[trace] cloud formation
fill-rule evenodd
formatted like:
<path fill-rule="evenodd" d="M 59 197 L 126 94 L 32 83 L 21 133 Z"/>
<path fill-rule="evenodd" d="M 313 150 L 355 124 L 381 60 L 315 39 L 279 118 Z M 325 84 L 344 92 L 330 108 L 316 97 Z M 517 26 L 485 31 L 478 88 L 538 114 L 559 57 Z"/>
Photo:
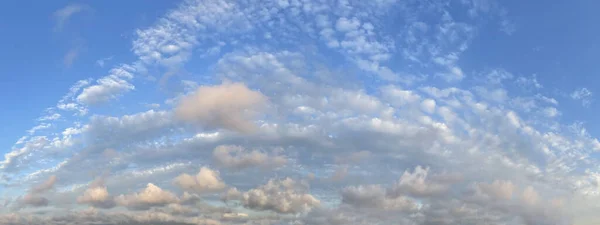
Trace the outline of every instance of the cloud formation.
<path fill-rule="evenodd" d="M 238 169 L 236 170 L 243 169 L 254 167 L 271 168 L 275 168 L 280 167 L 287 163 L 287 159 L 285 157 L 277 155 L 269 155 L 265 153 L 261 152 L 257 150 L 248 150 L 241 146 L 228 146 L 222 145 L 216 147 L 213 152 L 213 157 L 216 163 L 221 166 L 227 168 Z"/>
<path fill-rule="evenodd" d="M 211 169 L 207 167 L 202 167 L 198 173 L 195 176 L 187 174 L 182 174 L 174 179 L 174 184 L 180 188 L 184 190 L 202 194 L 207 193 L 217 192 L 222 190 L 226 188 L 226 184 L 222 180 L 219 175 L 219 172 Z"/>
<path fill-rule="evenodd" d="M 76 4 L 70 4 L 60 9 L 55 11 L 53 15 L 56 21 L 55 31 L 59 31 L 62 30 L 65 25 L 71 18 L 72 17 L 77 14 L 90 9 L 91 8 L 87 5 L 74 3 Z"/>
<path fill-rule="evenodd" d="M 118 205 L 127 207 L 133 209 L 137 209 L 141 210 L 146 209 L 153 207 L 160 206 L 165 206 L 169 204 L 176 203 L 179 201 L 179 198 L 174 194 L 168 191 L 166 191 L 155 185 L 149 182 L 146 187 L 139 192 L 127 195 L 120 195 L 115 198 L 115 201 Z"/>
<path fill-rule="evenodd" d="M 522 71 L 508 71 L 502 68 L 482 69 L 469 61 L 471 44 L 479 34 L 495 30 L 510 31 L 507 10 L 499 2 L 466 0 L 450 3 L 443 1 L 270 1 L 184 0 L 147 28 L 136 30 L 132 42 L 133 61 L 126 63 L 116 61 L 105 76 L 76 82 L 5 155 L 0 179 L 9 196 L 3 198 L 8 206 L 23 208 L 17 214 L 1 208 L 0 223 L 15 224 L 377 224 L 450 225 L 454 224 L 575 225 L 596 224 L 598 208 L 598 152 L 600 143 L 582 122 L 570 122 L 562 100 L 591 101 L 591 89 L 578 89 L 570 95 L 554 96 L 541 76 L 521 77 Z M 156 74 L 178 74 L 169 78 L 175 89 L 152 94 Z M 111 179 L 99 179 L 88 185 L 90 175 L 100 171 L 110 171 Z M 64 11 L 65 21 L 80 10 Z M 393 30 L 387 21 L 394 21 Z"/>
<path fill-rule="evenodd" d="M 177 117 L 184 121 L 198 123 L 202 125 L 228 129 L 244 133 L 248 133 L 257 130 L 252 121 L 253 117 L 264 108 L 268 98 L 261 93 L 250 89 L 241 83 L 224 83 L 216 86 L 203 86 L 198 88 L 193 94 L 182 99 L 175 110 Z"/>

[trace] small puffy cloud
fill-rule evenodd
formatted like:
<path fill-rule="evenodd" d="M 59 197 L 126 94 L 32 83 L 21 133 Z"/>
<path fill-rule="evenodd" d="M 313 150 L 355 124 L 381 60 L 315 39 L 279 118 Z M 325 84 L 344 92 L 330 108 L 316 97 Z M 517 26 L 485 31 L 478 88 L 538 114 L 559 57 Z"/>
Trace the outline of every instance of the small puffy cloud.
<path fill-rule="evenodd" d="M 106 187 L 91 187 L 87 189 L 86 190 L 81 197 L 80 195 L 77 199 L 77 202 L 81 204 L 88 204 L 95 207 L 102 208 L 111 208 L 115 206 L 115 204 Z"/>
<path fill-rule="evenodd" d="M 184 121 L 192 122 L 210 126 L 220 127 L 244 133 L 255 131 L 255 126 L 251 120 L 255 114 L 265 106 L 267 102 L 267 97 L 260 92 L 249 89 L 245 84 L 239 83 L 225 83 L 217 86 L 203 86 L 197 89 L 195 93 L 182 99 L 175 111 L 178 118 Z"/>
<path fill-rule="evenodd" d="M 353 18 L 349 19 L 343 17 L 339 19 L 338 19 L 336 23 L 336 29 L 341 32 L 348 32 L 356 30 L 360 27 L 361 23 L 360 22 L 357 18 Z"/>
<path fill-rule="evenodd" d="M 269 155 L 263 152 L 255 150 L 250 151 L 240 146 L 222 145 L 216 147 L 213 152 L 213 157 L 217 164 L 224 167 L 228 168 L 239 169 L 244 169 L 253 167 L 272 168 L 280 167 L 286 164 L 287 160 L 285 157 L 277 155 Z"/>
<path fill-rule="evenodd" d="M 104 184 L 104 176 L 102 176 L 97 179 L 90 183 L 90 184 L 83 194 L 77 198 L 77 202 L 81 204 L 88 204 L 94 207 L 101 208 L 111 208 L 115 206 L 115 203 L 113 198 L 109 193 L 106 186 Z"/>
<path fill-rule="evenodd" d="M 241 198 L 242 205 L 247 208 L 257 210 L 269 210 L 281 213 L 298 213 L 307 211 L 315 207 L 320 205 L 320 201 L 311 194 L 307 193 L 306 186 L 300 182 L 294 180 L 290 178 L 279 180 L 271 179 L 266 184 L 245 192 L 240 197 L 235 190 L 230 190 L 231 194 L 230 198 L 235 199 L 236 197 Z"/>
<path fill-rule="evenodd" d="M 145 189 L 141 190 L 140 192 L 127 195 L 121 195 L 115 198 L 115 201 L 118 205 L 127 207 L 133 209 L 147 209 L 152 207 L 163 206 L 170 204 L 179 202 L 179 199 L 172 192 L 166 191 L 155 185 L 151 183 L 148 183 Z"/>
<path fill-rule="evenodd" d="M 191 191 L 197 193 L 205 193 L 218 192 L 226 188 L 226 185 L 221 179 L 218 171 L 215 171 L 207 167 L 202 167 L 199 172 L 195 176 L 187 174 L 182 174 L 175 178 L 174 183 L 176 185 L 182 189 L 187 191 Z"/>

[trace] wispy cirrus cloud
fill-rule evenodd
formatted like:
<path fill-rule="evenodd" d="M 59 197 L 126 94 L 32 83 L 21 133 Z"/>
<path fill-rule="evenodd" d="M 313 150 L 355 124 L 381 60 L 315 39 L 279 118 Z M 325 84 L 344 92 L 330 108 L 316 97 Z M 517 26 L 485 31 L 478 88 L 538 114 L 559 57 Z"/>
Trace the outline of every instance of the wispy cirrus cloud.
<path fill-rule="evenodd" d="M 56 24 L 54 28 L 55 31 L 61 31 L 71 18 L 77 14 L 81 13 L 88 10 L 91 10 L 91 7 L 85 4 L 74 3 L 66 6 L 60 9 L 56 10 L 53 14 L 53 16 L 56 22 Z"/>

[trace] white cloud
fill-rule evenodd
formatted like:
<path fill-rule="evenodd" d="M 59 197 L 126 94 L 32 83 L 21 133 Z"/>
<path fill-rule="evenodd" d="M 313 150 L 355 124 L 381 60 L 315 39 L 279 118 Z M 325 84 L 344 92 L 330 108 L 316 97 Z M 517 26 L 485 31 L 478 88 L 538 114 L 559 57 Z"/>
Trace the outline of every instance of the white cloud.
<path fill-rule="evenodd" d="M 106 187 L 97 186 L 95 187 L 90 187 L 84 191 L 83 195 L 82 195 L 77 198 L 77 202 L 81 204 L 88 204 L 95 207 L 104 208 L 110 208 L 114 206 L 114 204 L 115 204 Z"/>
<path fill-rule="evenodd" d="M 555 117 L 560 115 L 560 112 L 554 107 L 547 107 L 542 110 L 544 111 L 542 111 L 545 116 L 550 118 Z"/>
<path fill-rule="evenodd" d="M 27 131 L 30 134 L 28 135 L 32 135 L 36 133 L 37 131 L 47 129 L 51 127 L 52 125 L 48 123 L 42 123 L 32 128 Z"/>
<path fill-rule="evenodd" d="M 581 88 L 574 90 L 570 95 L 571 98 L 575 100 L 581 101 L 581 103 L 584 107 L 588 107 L 592 103 L 593 99 L 593 93 L 589 90 L 586 88 Z"/>
<path fill-rule="evenodd" d="M 198 173 L 194 176 L 187 174 L 182 174 L 175 178 L 174 183 L 180 188 L 184 190 L 203 194 L 204 193 L 209 193 L 222 191 L 226 188 L 226 184 L 221 179 L 218 171 L 215 171 L 207 167 L 202 167 Z"/>
<path fill-rule="evenodd" d="M 417 166 L 412 173 L 406 170 L 401 177 L 397 184 L 395 184 L 387 195 L 398 196 L 403 194 L 416 196 L 420 197 L 435 196 L 443 194 L 449 189 L 449 185 L 447 184 L 432 181 L 428 179 L 429 168 L 424 168 L 420 166 Z"/>
<path fill-rule="evenodd" d="M 421 108 L 423 111 L 431 114 L 435 112 L 436 103 L 435 100 L 431 99 L 426 99 L 421 102 Z"/>
<path fill-rule="evenodd" d="M 166 206 L 166 205 L 179 202 L 179 200 L 172 192 L 166 191 L 155 185 L 149 182 L 146 187 L 146 188 L 137 193 L 129 194 L 131 195 L 120 195 L 115 198 L 115 202 L 119 205 L 134 209 L 145 209 L 153 207 L 162 206 Z"/>
<path fill-rule="evenodd" d="M 38 120 L 39 121 L 49 121 L 58 120 L 61 116 L 62 115 L 58 113 L 54 113 L 52 114 L 40 117 Z"/>
<path fill-rule="evenodd" d="M 76 98 L 78 102 L 88 105 L 103 103 L 116 98 L 122 94 L 122 93 L 130 91 L 135 89 L 135 87 L 127 81 L 133 78 L 134 68 L 126 65 L 120 66 L 122 67 L 115 68 L 110 71 L 110 75 L 104 77 L 97 80 L 95 85 L 89 86 L 83 89 L 83 91 Z"/>
<path fill-rule="evenodd" d="M 199 123 L 203 125 L 220 127 L 244 133 L 252 132 L 256 129 L 251 120 L 255 114 L 262 110 L 267 102 L 267 97 L 260 92 L 251 90 L 243 84 L 239 83 L 226 83 L 216 86 L 202 86 L 193 94 L 182 99 L 175 111 L 178 118 L 190 122 Z"/>

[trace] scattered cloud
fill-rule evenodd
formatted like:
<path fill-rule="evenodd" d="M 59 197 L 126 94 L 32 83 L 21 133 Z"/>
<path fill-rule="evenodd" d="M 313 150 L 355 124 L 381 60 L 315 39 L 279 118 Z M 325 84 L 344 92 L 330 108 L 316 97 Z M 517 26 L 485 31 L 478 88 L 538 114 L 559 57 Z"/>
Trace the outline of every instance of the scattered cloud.
<path fill-rule="evenodd" d="M 245 85 L 240 83 L 225 83 L 217 86 L 205 86 L 199 87 L 195 93 L 182 99 L 175 111 L 178 118 L 182 120 L 208 126 L 220 127 L 244 133 L 253 132 L 257 128 L 248 120 L 265 107 L 267 102 L 267 97 L 261 93 L 250 89 Z"/>
<path fill-rule="evenodd" d="M 581 101 L 581 104 L 585 107 L 586 107 L 590 106 L 593 100 L 593 93 L 589 90 L 586 88 L 578 88 L 571 93 L 570 96 L 573 100 Z"/>
<path fill-rule="evenodd" d="M 108 57 L 96 60 L 96 65 L 102 68 L 104 67 L 107 62 L 112 60 L 113 58 L 113 56 L 109 56 L 111 57 Z"/>
<path fill-rule="evenodd" d="M 60 31 L 64 28 L 65 24 L 69 22 L 69 21 L 73 16 L 77 14 L 91 9 L 88 5 L 73 3 L 75 4 L 70 4 L 60 9 L 56 10 L 53 14 L 54 17 L 56 21 L 56 24 L 54 30 L 56 31 Z"/>
<path fill-rule="evenodd" d="M 174 183 L 180 188 L 187 191 L 191 191 L 197 193 L 205 193 L 218 192 L 225 189 L 226 187 L 219 175 L 219 172 L 211 169 L 207 167 L 202 167 L 198 173 L 194 176 L 187 174 L 182 174 L 175 178 Z"/>
<path fill-rule="evenodd" d="M 437 1 L 340 1 L 333 3 L 318 1 L 209 1 L 185 0 L 147 28 L 136 30 L 131 49 L 136 59 L 129 63 L 116 62 L 110 57 L 95 62 L 101 69 L 111 64 L 105 76 L 77 81 L 6 154 L 1 164 L 5 207 L 0 210 L 0 224 L 395 224 L 589 224 L 597 222 L 598 177 L 596 156 L 600 143 L 585 127 L 585 123 L 563 124 L 568 111 L 550 93 L 542 94 L 544 77 L 512 75 L 521 72 L 495 68 L 483 74 L 469 74 L 482 70 L 462 56 L 474 39 L 491 25 L 509 34 L 515 31 L 507 10 L 498 1 L 460 0 L 460 5 Z M 181 89 L 163 96 L 148 92 L 152 74 L 174 74 L 185 70 L 187 77 L 179 81 Z M 75 4 L 55 12 L 58 30 L 90 7 Z M 581 87 L 568 96 L 588 107 L 592 103 L 592 91 Z M 89 183 L 89 177 L 99 171 L 110 171 L 110 180 L 103 176 Z M 396 21 L 392 30 L 386 21 Z"/>
<path fill-rule="evenodd" d="M 178 197 L 174 194 L 168 191 L 166 191 L 155 185 L 151 183 L 148 183 L 145 189 L 140 190 L 140 192 L 127 195 L 120 195 L 115 198 L 115 201 L 118 205 L 127 207 L 133 209 L 139 209 L 141 210 L 159 206 L 165 206 L 169 204 L 176 203 L 179 201 Z"/>

